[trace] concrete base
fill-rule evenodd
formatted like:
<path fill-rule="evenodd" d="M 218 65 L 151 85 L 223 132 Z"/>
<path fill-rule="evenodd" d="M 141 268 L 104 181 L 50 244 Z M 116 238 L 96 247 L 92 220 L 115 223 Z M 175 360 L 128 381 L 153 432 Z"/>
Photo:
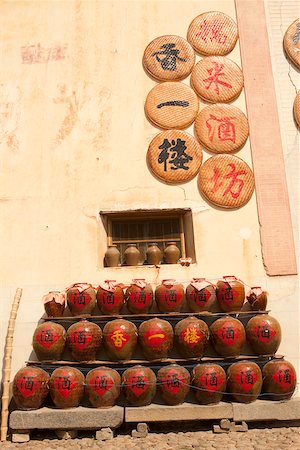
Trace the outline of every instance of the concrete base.
<path fill-rule="evenodd" d="M 296 398 L 286 401 L 278 401 L 256 400 L 255 402 L 247 404 L 239 403 L 232 403 L 233 407 L 233 421 L 260 421 L 277 420 L 281 421 L 288 420 L 300 420 L 300 398 Z"/>
<path fill-rule="evenodd" d="M 30 441 L 30 431 L 28 430 L 15 430 L 12 434 L 12 439 L 11 439 L 13 443 L 24 443 Z"/>

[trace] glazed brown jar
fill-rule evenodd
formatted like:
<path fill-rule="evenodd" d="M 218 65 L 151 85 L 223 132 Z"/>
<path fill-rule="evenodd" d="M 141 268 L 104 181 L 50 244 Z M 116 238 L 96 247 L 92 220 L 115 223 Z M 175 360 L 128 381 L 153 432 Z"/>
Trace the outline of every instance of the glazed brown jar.
<path fill-rule="evenodd" d="M 98 306 L 102 314 L 109 315 L 118 315 L 121 311 L 125 302 L 124 297 L 123 289 L 117 285 L 115 280 L 107 280 L 99 285 L 96 296 Z"/>
<path fill-rule="evenodd" d="M 244 303 L 245 295 L 244 284 L 240 281 L 234 276 L 224 276 L 222 280 L 217 281 L 216 295 L 221 310 L 225 312 L 237 311 L 241 310 Z"/>
<path fill-rule="evenodd" d="M 243 324 L 239 320 L 229 316 L 226 316 L 216 320 L 210 327 L 211 340 L 215 349 L 218 354 L 224 357 L 235 356 L 239 356 L 246 341 L 246 335 L 245 330 Z"/>
<path fill-rule="evenodd" d="M 21 369 L 15 375 L 13 383 L 13 397 L 18 408 L 22 410 L 31 410 L 40 408 L 47 396 L 49 389 L 49 383 L 50 377 L 47 372 L 37 367 L 28 366 Z"/>
<path fill-rule="evenodd" d="M 89 401 L 92 406 L 98 408 L 108 408 L 114 406 L 120 394 L 121 378 L 119 374 L 116 370 L 106 367 L 98 367 L 90 371 L 89 371 L 86 377 L 86 394 Z"/>
<path fill-rule="evenodd" d="M 144 406 L 149 405 L 152 401 L 156 393 L 156 377 L 154 373 L 150 368 L 137 365 L 132 367 L 125 370 L 122 376 L 122 383 L 124 396 L 129 405 L 134 406 Z"/>
<path fill-rule="evenodd" d="M 262 385 L 262 374 L 259 366 L 255 363 L 251 361 L 241 361 L 231 365 L 228 370 L 227 375 L 227 389 L 235 401 L 243 403 L 249 403 L 255 401 L 258 397 L 261 391 Z"/>
<path fill-rule="evenodd" d="M 189 317 L 178 322 L 175 327 L 175 343 L 180 354 L 185 358 L 202 357 L 206 348 L 208 344 L 209 338 L 209 330 L 207 324 L 202 320 L 198 319 L 195 317 Z"/>
<path fill-rule="evenodd" d="M 289 362 L 284 360 L 280 360 L 274 359 L 265 364 L 262 370 L 263 378 L 263 398 L 280 401 L 281 400 L 287 400 L 291 398 L 296 388 L 297 382 L 296 372 L 294 366 Z"/>
<path fill-rule="evenodd" d="M 126 290 L 125 295 L 127 307 L 129 311 L 133 314 L 143 314 L 148 313 L 152 306 L 153 302 L 153 291 L 151 285 L 146 283 L 145 279 L 133 279 L 131 284 Z"/>
<path fill-rule="evenodd" d="M 67 303 L 71 313 L 73 316 L 80 315 L 91 315 L 96 305 L 96 294 L 94 288 L 90 284 L 84 283 L 76 283 L 70 287 L 67 291 Z"/>
<path fill-rule="evenodd" d="M 160 264 L 162 257 L 162 253 L 160 249 L 157 244 L 158 243 L 150 243 L 147 248 L 146 254 L 147 262 L 150 265 L 156 265 Z"/>
<path fill-rule="evenodd" d="M 107 267 L 118 267 L 120 262 L 120 252 L 117 247 L 117 245 L 109 245 L 104 257 L 105 261 Z"/>
<path fill-rule="evenodd" d="M 55 406 L 62 409 L 67 408 L 77 407 L 80 403 L 83 396 L 84 392 L 85 377 L 83 376 L 82 372 L 77 369 L 72 367 L 64 366 L 65 367 L 60 367 L 54 370 L 50 378 L 50 395 Z"/>
<path fill-rule="evenodd" d="M 65 309 L 66 303 L 66 295 L 64 292 L 56 291 L 50 291 L 49 293 L 43 296 L 42 300 L 44 304 L 44 308 L 46 313 L 49 317 L 62 317 Z"/>
<path fill-rule="evenodd" d="M 178 261 L 180 257 L 180 251 L 175 242 L 171 241 L 173 242 L 167 242 L 167 244 L 164 250 L 164 261 L 169 264 L 176 264 Z"/>
<path fill-rule="evenodd" d="M 187 286 L 186 291 L 186 298 L 189 309 L 193 312 L 210 311 L 212 307 L 216 301 L 216 295 L 215 288 L 212 284 L 208 282 L 203 278 L 193 278 L 193 281 Z"/>
<path fill-rule="evenodd" d="M 96 359 L 96 355 L 100 347 L 102 339 L 102 331 L 100 327 L 94 323 L 90 322 L 86 320 L 82 320 L 76 323 L 75 323 L 68 328 L 67 333 L 67 345 L 71 353 L 73 359 L 77 361 L 92 361 Z"/>
<path fill-rule="evenodd" d="M 162 399 L 166 404 L 171 405 L 177 405 L 183 403 L 190 389 L 190 375 L 187 369 L 183 367 L 176 364 L 173 364 L 160 368 L 157 374 L 157 380 L 158 390 Z"/>
<path fill-rule="evenodd" d="M 138 335 L 136 326 L 133 323 L 123 319 L 117 319 L 106 323 L 106 324 L 103 330 L 103 335 L 105 348 L 108 355 L 110 359 L 114 361 L 119 360 L 130 360 L 135 350 L 137 343 L 137 337 Z"/>
<path fill-rule="evenodd" d="M 124 252 L 124 256 L 125 262 L 127 266 L 137 266 L 139 263 L 140 256 L 140 252 L 138 249 L 136 244 L 128 244 L 126 249 Z"/>
<path fill-rule="evenodd" d="M 252 317 L 248 322 L 246 326 L 246 336 L 249 343 L 253 351 L 257 355 L 268 355 L 275 354 L 279 347 L 281 340 L 281 328 L 279 323 L 276 319 L 272 317 L 267 314 L 259 314 L 259 315 Z"/>
<path fill-rule="evenodd" d="M 182 284 L 178 283 L 173 279 L 167 279 L 162 281 L 162 284 L 157 287 L 155 293 L 155 297 L 158 309 L 161 313 L 176 312 L 181 311 L 184 299 L 184 289 Z"/>
<path fill-rule="evenodd" d="M 212 363 L 202 363 L 204 364 L 199 364 L 193 369 L 192 374 L 192 383 L 195 387 L 193 390 L 195 397 L 200 404 L 214 404 L 218 403 L 222 400 L 223 394 L 226 390 L 226 374 L 224 370 L 220 365 Z"/>
<path fill-rule="evenodd" d="M 171 350 L 172 351 L 174 334 L 173 329 L 169 322 L 158 318 L 153 318 L 142 323 L 139 328 L 139 342 L 145 356 L 147 360 L 153 360 L 157 359 L 166 358 Z"/>
<path fill-rule="evenodd" d="M 257 311 L 266 310 L 267 302 L 267 292 L 262 290 L 261 287 L 251 287 L 251 289 L 247 295 L 246 298 L 251 306 L 252 310 Z"/>
<path fill-rule="evenodd" d="M 38 360 L 43 361 L 52 361 L 61 359 L 65 346 L 66 338 L 66 333 L 65 329 L 62 325 L 49 321 L 47 321 L 37 326 L 33 336 L 33 343 L 32 341 L 33 348 L 37 356 Z"/>

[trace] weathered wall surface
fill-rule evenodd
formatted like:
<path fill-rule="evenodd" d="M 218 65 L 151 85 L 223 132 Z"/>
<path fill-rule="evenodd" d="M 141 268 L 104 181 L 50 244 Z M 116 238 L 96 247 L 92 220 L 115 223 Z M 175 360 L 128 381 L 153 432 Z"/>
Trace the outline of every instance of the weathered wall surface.
<path fill-rule="evenodd" d="M 124 282 L 140 276 L 152 282 L 170 277 L 187 282 L 194 276 L 204 276 L 213 281 L 223 275 L 234 274 L 251 286 L 261 285 L 270 292 L 269 307 L 282 325 L 283 340 L 279 351 L 299 369 L 299 307 L 297 277 L 266 277 L 261 256 L 255 194 L 246 206 L 238 210 L 228 211 L 210 207 L 200 196 L 196 179 L 180 186 L 169 186 L 156 180 L 147 169 L 146 154 L 149 141 L 159 132 L 145 118 L 143 106 L 147 93 L 156 84 L 144 72 L 141 62 L 144 49 L 151 40 L 163 34 L 175 34 L 185 37 L 191 20 L 204 11 L 220 10 L 235 18 L 234 1 L 229 1 L 107 0 L 93 1 L 2 1 L 0 5 L 1 55 L 0 92 L 0 208 L 1 251 L 0 262 L 1 284 L 0 314 L 2 349 L 12 299 L 16 286 L 24 289 L 17 321 L 13 357 L 13 375 L 30 356 L 32 334 L 43 312 L 42 295 L 53 289 L 61 289 L 75 282 L 87 281 L 96 284 L 109 277 Z M 197 263 L 189 267 L 131 268 L 103 269 L 103 258 L 106 247 L 106 234 L 99 217 L 99 210 L 122 209 L 192 207 Z M 296 236 L 298 227 L 294 186 L 299 175 L 298 152 L 299 141 L 295 131 L 292 143 L 283 135 L 288 180 Z M 289 66 L 282 55 L 282 61 L 276 60 L 274 67 L 279 85 L 288 76 Z M 250 146 L 248 142 L 238 155 L 251 165 Z M 282 123 L 286 130 L 293 126 L 291 114 L 287 113 Z M 244 93 L 233 103 L 246 112 Z M 229 57 L 240 64 L 238 44 Z M 291 12 L 284 17 L 283 31 L 293 19 Z M 290 85 L 288 95 L 292 104 L 295 89 Z M 267 2 L 267 13 L 274 7 L 275 2 Z M 278 52 L 280 41 L 276 40 L 271 43 Z M 193 135 L 193 126 L 186 130 Z M 204 160 L 211 156 L 204 151 Z"/>

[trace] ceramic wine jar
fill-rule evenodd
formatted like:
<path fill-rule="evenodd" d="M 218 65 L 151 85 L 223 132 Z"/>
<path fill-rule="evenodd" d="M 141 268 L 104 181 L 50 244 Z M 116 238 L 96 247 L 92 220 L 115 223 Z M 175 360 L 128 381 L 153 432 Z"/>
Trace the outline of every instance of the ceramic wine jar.
<path fill-rule="evenodd" d="M 85 378 L 81 371 L 73 367 L 63 366 L 65 367 L 60 367 L 54 370 L 50 378 L 49 387 L 50 385 L 50 395 L 55 406 L 62 409 L 67 408 L 77 407 L 80 403 L 84 393 Z"/>
<path fill-rule="evenodd" d="M 120 314 L 121 311 L 125 302 L 123 290 L 120 286 L 117 285 L 115 280 L 107 280 L 103 283 L 101 283 L 97 290 L 96 298 L 98 306 L 102 314 L 109 315 L 115 315 Z"/>
<path fill-rule="evenodd" d="M 153 302 L 153 291 L 151 285 L 146 283 L 144 279 L 133 279 L 131 284 L 126 290 L 125 294 L 126 304 L 129 311 L 133 314 L 143 314 L 148 313 L 152 306 Z"/>
<path fill-rule="evenodd" d="M 15 375 L 13 382 L 13 397 L 18 408 L 22 410 L 28 410 L 37 409 L 41 407 L 48 394 L 50 377 L 47 372 L 37 367 L 28 366 L 21 369 Z"/>
<path fill-rule="evenodd" d="M 213 323 L 210 327 L 210 333 L 212 342 L 215 349 L 218 354 L 224 357 L 239 356 L 246 341 L 246 335 L 245 330 L 243 324 L 239 320 L 229 316 L 225 316 L 213 322 Z"/>
<path fill-rule="evenodd" d="M 133 323 L 123 319 L 118 319 L 108 322 L 107 322 L 103 330 L 103 334 L 104 344 L 108 357 L 114 361 L 119 360 L 130 360 L 136 348 L 138 335 L 136 326 Z"/>
<path fill-rule="evenodd" d="M 180 312 L 183 304 L 184 298 L 184 289 L 182 284 L 178 283 L 173 279 L 167 279 L 162 281 L 162 284 L 157 287 L 155 293 L 155 297 L 158 309 L 161 313 L 176 312 Z"/>
<path fill-rule="evenodd" d="M 227 372 L 227 389 L 235 401 L 243 403 L 249 403 L 255 401 L 258 397 L 261 391 L 262 385 L 262 374 L 259 366 L 255 363 L 251 361 L 241 361 L 231 365 Z"/>
<path fill-rule="evenodd" d="M 106 266 L 109 267 L 118 267 L 120 263 L 120 252 L 117 247 L 117 245 L 109 245 L 104 257 Z"/>
<path fill-rule="evenodd" d="M 158 390 L 163 401 L 168 405 L 177 405 L 183 403 L 190 389 L 190 375 L 187 369 L 183 367 L 176 364 L 172 364 L 159 369 L 157 376 L 157 382 Z"/>
<path fill-rule="evenodd" d="M 150 368 L 137 365 L 132 367 L 125 370 L 122 376 L 122 384 L 124 396 L 129 405 L 134 406 L 144 406 L 149 405 L 152 401 L 156 393 L 156 377 L 154 373 Z"/>
<path fill-rule="evenodd" d="M 161 263 L 162 255 L 162 253 L 160 249 L 157 244 L 158 243 L 150 243 L 147 248 L 146 253 L 147 263 L 150 265 L 157 265 Z"/>
<path fill-rule="evenodd" d="M 136 244 L 128 244 L 126 249 L 124 253 L 124 257 L 126 265 L 129 266 L 137 266 L 139 263 L 140 256 L 140 252 L 138 249 Z"/>
<path fill-rule="evenodd" d="M 139 328 L 139 342 L 145 356 L 147 360 L 153 360 L 157 359 L 166 358 L 172 349 L 173 345 L 174 332 L 172 327 L 168 321 L 157 318 L 153 318 L 146 321 L 141 324 Z"/>
<path fill-rule="evenodd" d="M 206 348 L 208 344 L 209 338 L 209 330 L 207 324 L 202 320 L 198 319 L 195 317 L 189 317 L 178 322 L 175 327 L 175 342 L 178 352 L 185 358 L 202 357 Z"/>
<path fill-rule="evenodd" d="M 251 309 L 255 311 L 259 311 L 266 310 L 267 302 L 267 292 L 262 290 L 261 287 L 252 287 L 250 291 L 247 295 L 246 298 L 251 306 Z"/>
<path fill-rule="evenodd" d="M 276 319 L 272 317 L 267 314 L 260 314 L 251 318 L 248 322 L 246 326 L 246 336 L 249 343 L 253 351 L 257 355 L 266 355 L 275 354 L 279 347 L 281 340 L 281 328 L 279 323 Z"/>
<path fill-rule="evenodd" d="M 215 288 L 212 284 L 208 282 L 203 278 L 193 278 L 193 281 L 187 286 L 186 291 L 186 297 L 187 303 L 189 310 L 193 312 L 210 311 L 212 307 L 216 301 L 216 295 Z"/>
<path fill-rule="evenodd" d="M 66 295 L 64 292 L 54 291 L 50 291 L 49 293 L 43 296 L 42 300 L 44 304 L 44 308 L 46 313 L 49 317 L 62 317 L 65 309 L 66 303 Z"/>
<path fill-rule="evenodd" d="M 86 379 L 86 395 L 90 403 L 93 407 L 100 408 L 108 408 L 114 406 L 120 394 L 121 378 L 119 374 L 116 370 L 106 367 L 98 367 L 88 372 Z"/>
<path fill-rule="evenodd" d="M 224 276 L 222 280 L 218 280 L 216 288 L 216 294 L 219 305 L 221 310 L 225 312 L 237 311 L 241 310 L 244 303 L 245 295 L 244 284 L 240 281 L 234 276 Z"/>
<path fill-rule="evenodd" d="M 287 400 L 291 398 L 295 390 L 297 383 L 296 373 L 295 369 L 291 363 L 287 361 L 274 359 L 265 364 L 262 370 L 263 378 L 263 398 L 268 399 L 280 401 L 281 400 Z"/>
<path fill-rule="evenodd" d="M 82 320 L 76 323 L 75 323 L 68 328 L 67 333 L 67 346 L 71 353 L 72 359 L 79 361 L 92 361 L 96 360 L 96 355 L 100 347 L 102 339 L 102 331 L 100 327 L 94 323 L 90 322 L 86 320 Z"/>
<path fill-rule="evenodd" d="M 33 338 L 32 345 L 37 357 L 41 361 L 51 361 L 60 359 L 65 347 L 66 337 L 66 333 L 65 329 L 62 325 L 49 321 L 47 321 L 39 325 L 38 325 L 34 333 Z"/>
<path fill-rule="evenodd" d="M 76 283 L 70 287 L 67 291 L 67 303 L 71 313 L 73 316 L 86 314 L 91 315 L 96 305 L 96 294 L 94 288 L 90 284 L 84 283 Z"/>
<path fill-rule="evenodd" d="M 180 251 L 175 242 L 171 241 L 173 242 L 167 242 L 166 246 L 164 250 L 164 261 L 168 264 L 176 264 L 178 261 L 180 257 Z"/>
<path fill-rule="evenodd" d="M 195 388 L 193 391 L 196 398 L 199 403 L 204 405 L 207 404 L 214 404 L 218 403 L 222 400 L 223 394 L 226 390 L 226 374 L 224 370 L 220 365 L 213 363 L 205 363 L 203 364 L 198 364 L 192 371 L 192 383 Z"/>

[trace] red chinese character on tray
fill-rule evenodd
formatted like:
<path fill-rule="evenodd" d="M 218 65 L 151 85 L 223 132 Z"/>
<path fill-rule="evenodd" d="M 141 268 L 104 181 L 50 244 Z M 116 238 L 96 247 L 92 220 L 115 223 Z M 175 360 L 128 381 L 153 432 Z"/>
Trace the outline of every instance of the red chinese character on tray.
<path fill-rule="evenodd" d="M 219 85 L 223 86 L 227 88 L 233 88 L 231 87 L 233 86 L 219 78 L 222 76 L 225 76 L 225 73 L 221 71 L 224 69 L 224 65 L 217 62 L 213 62 L 214 67 L 207 69 L 208 72 L 210 76 L 202 81 L 208 85 L 204 87 L 206 88 L 205 89 L 209 90 L 211 86 L 214 85 L 214 89 L 215 91 L 218 95 L 220 94 L 220 90 Z"/>
<path fill-rule="evenodd" d="M 220 141 L 232 141 L 234 144 L 236 141 L 236 133 L 235 124 L 231 121 L 236 119 L 233 117 L 226 117 L 218 118 L 210 113 L 210 118 L 206 120 L 206 125 L 208 129 L 208 136 L 210 141 L 212 142 L 216 134 Z"/>
<path fill-rule="evenodd" d="M 223 192 L 223 196 L 227 195 L 229 192 L 232 198 L 238 198 L 244 186 L 244 181 L 238 177 L 242 175 L 246 175 L 248 173 L 244 170 L 236 171 L 235 164 L 229 162 L 228 167 L 230 165 L 231 171 L 222 176 L 218 168 L 214 168 L 214 175 L 210 179 L 210 181 L 214 182 L 214 186 L 211 190 L 213 193 L 217 192 L 224 183 L 225 180 L 230 179 L 230 182 L 227 187 Z"/>

